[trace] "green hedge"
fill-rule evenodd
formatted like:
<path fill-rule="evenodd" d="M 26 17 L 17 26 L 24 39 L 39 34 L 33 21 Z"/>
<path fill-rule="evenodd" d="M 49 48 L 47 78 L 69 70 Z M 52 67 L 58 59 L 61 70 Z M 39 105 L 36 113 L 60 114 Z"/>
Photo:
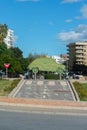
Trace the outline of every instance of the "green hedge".
<path fill-rule="evenodd" d="M 21 79 L 16 79 L 12 81 L 14 82 L 10 83 L 12 84 L 4 88 L 4 91 L 9 93 L 16 87 L 20 80 Z"/>
<path fill-rule="evenodd" d="M 60 79 L 60 76 L 57 74 L 58 75 L 52 74 L 45 74 L 45 79 L 52 79 L 56 80 Z M 63 76 L 61 76 L 62 80 L 63 78 Z"/>
<path fill-rule="evenodd" d="M 87 101 L 87 85 L 85 85 L 76 81 L 73 83 L 73 84 L 76 90 L 81 101 Z"/>

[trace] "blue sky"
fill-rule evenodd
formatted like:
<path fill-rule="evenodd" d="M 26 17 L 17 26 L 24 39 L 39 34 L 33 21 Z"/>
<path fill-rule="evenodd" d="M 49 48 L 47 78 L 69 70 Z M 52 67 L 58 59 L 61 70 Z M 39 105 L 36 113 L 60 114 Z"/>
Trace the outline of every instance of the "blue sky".
<path fill-rule="evenodd" d="M 62 53 L 67 53 L 67 50 L 66 45 L 71 42 L 76 41 L 87 41 L 87 0 L 0 0 L 0 23 L 3 24 L 7 24 L 9 29 L 15 30 L 14 31 L 14 33 L 16 37 L 16 40 L 14 46 L 16 46 L 20 48 L 23 52 L 24 57 L 28 57 L 29 53 L 34 53 L 50 55 L 59 55 Z"/>

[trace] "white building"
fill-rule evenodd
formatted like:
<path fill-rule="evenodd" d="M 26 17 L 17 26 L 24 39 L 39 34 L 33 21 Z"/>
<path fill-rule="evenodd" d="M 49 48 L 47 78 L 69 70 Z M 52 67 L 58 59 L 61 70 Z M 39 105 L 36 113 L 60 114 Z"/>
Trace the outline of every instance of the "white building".
<path fill-rule="evenodd" d="M 8 29 L 7 35 L 5 39 L 4 40 L 4 41 L 8 48 L 15 46 L 14 45 L 15 40 L 14 31 L 10 29 Z"/>
<path fill-rule="evenodd" d="M 60 64 L 65 62 L 66 60 L 65 59 L 58 56 L 54 56 L 56 55 L 50 57 L 56 61 L 56 63 Z"/>

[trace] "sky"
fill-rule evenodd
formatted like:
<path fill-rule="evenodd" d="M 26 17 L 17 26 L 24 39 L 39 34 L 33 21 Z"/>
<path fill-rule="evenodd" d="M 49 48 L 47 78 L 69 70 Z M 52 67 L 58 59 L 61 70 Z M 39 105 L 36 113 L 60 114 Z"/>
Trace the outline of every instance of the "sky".
<path fill-rule="evenodd" d="M 35 54 L 33 53 L 41 54 L 45 54 L 50 56 L 55 55 L 59 56 L 61 54 L 65 54 L 67 53 L 67 49 L 66 45 L 72 42 L 79 41 L 87 41 L 87 0 L 0 0 L 0 22 L 1 24 L 5 24 L 9 27 L 7 28 L 14 30 L 15 40 L 16 38 L 14 45 L 15 47 L 19 47 L 22 50 L 24 57 L 28 57 L 29 53 Z"/>

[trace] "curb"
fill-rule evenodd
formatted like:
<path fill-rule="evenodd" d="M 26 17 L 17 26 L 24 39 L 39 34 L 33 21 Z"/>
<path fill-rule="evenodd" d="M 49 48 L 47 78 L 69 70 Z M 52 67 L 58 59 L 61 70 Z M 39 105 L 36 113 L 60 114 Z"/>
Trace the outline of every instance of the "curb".
<path fill-rule="evenodd" d="M 12 92 L 7 96 L 9 97 L 15 97 L 18 92 L 19 92 L 21 88 L 24 83 L 24 79 L 21 79 L 21 80 L 18 84 L 16 88 L 14 88 Z"/>
<path fill-rule="evenodd" d="M 23 108 L 27 107 L 25 108 L 31 108 L 29 107 L 34 108 L 47 109 L 55 109 L 68 110 L 80 110 L 84 111 L 87 110 L 87 107 L 79 107 L 65 106 L 50 106 L 52 105 L 48 106 L 46 105 L 42 105 L 28 104 L 16 103 L 12 103 L 0 102 L 0 106 L 6 106 L 4 107 L 8 106 L 19 107 L 25 107 Z"/>
<path fill-rule="evenodd" d="M 76 101 L 80 101 L 79 97 L 73 85 L 71 80 L 68 80 L 68 82 L 70 86 L 74 97 Z"/>
<path fill-rule="evenodd" d="M 62 101 L 48 100 L 50 101 L 46 100 L 40 100 L 26 99 L 11 98 L 7 98 L 3 97 L 5 98 L 0 98 L 0 105 L 17 106 L 29 107 L 44 108 L 52 108 L 59 109 L 57 108 L 66 109 L 72 109 L 75 110 L 73 109 L 80 110 L 87 110 L 87 103 L 83 102 L 68 101 Z"/>

